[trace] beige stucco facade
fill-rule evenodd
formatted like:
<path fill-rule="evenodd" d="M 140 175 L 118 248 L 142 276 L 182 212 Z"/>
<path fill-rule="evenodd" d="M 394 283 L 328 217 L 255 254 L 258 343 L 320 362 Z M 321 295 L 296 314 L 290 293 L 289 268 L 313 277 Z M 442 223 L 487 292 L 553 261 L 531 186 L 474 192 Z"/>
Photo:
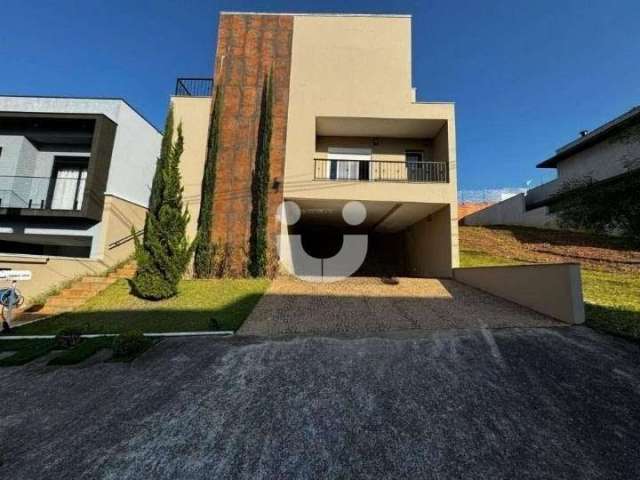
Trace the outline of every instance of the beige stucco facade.
<path fill-rule="evenodd" d="M 399 236 L 405 240 L 402 251 L 398 251 L 398 263 L 407 264 L 410 275 L 449 277 L 458 263 L 457 198 L 455 115 L 453 103 L 418 103 L 412 85 L 411 46 L 411 17 L 388 15 L 267 15 L 231 13 L 221 15 L 215 81 L 225 86 L 224 100 L 221 136 L 223 144 L 235 134 L 231 131 L 247 124 L 243 113 L 245 101 L 252 99 L 245 91 L 255 80 L 249 73 L 255 62 L 254 44 L 245 44 L 243 56 L 238 56 L 240 42 L 255 42 L 256 35 L 262 35 L 259 18 L 274 17 L 279 26 L 292 24 L 291 40 L 276 44 L 277 55 L 289 48 L 288 99 L 279 98 L 286 90 L 275 91 L 274 117 L 277 125 L 285 124 L 284 135 L 277 128 L 272 139 L 272 154 L 284 150 L 283 174 L 271 178 L 286 200 L 298 203 L 308 227 L 314 224 L 341 229 L 341 209 L 350 201 L 362 201 L 370 217 L 360 227 L 372 233 Z M 200 201 L 200 188 L 206 151 L 211 99 L 200 97 L 172 97 L 176 122 L 182 121 L 185 141 L 182 169 L 186 201 L 191 215 L 189 234 L 194 236 Z M 370 151 L 368 180 L 337 180 L 327 173 L 331 149 L 365 149 Z M 420 152 L 430 171 L 439 173 L 434 181 L 409 173 L 407 152 Z M 285 57 L 275 55 L 272 67 L 276 76 L 285 70 Z M 290 258 L 289 242 L 280 241 L 280 259 Z M 256 63 L 268 62 L 269 46 Z M 235 132 L 244 143 L 247 132 Z M 313 211 L 323 210 L 326 215 L 314 216 Z M 230 217 L 225 213 L 217 216 L 222 221 Z M 218 184 L 215 190 L 229 188 Z M 284 228 L 281 234 L 292 233 Z"/>
<path fill-rule="evenodd" d="M 411 18 L 380 16 L 312 16 L 295 16 L 294 21 L 284 184 L 284 199 L 336 199 L 345 201 L 384 202 L 391 216 L 404 219 L 401 226 L 406 228 L 410 274 L 428 276 L 451 276 L 451 268 L 458 265 L 457 216 L 457 190 L 454 105 L 450 103 L 415 103 L 413 99 L 411 71 Z M 373 162 L 369 181 L 336 181 L 319 179 L 318 170 L 325 167 L 315 159 L 326 159 L 330 147 L 370 148 Z M 422 150 L 426 161 L 442 162 L 448 165 L 448 182 L 406 182 L 406 174 L 394 175 L 394 181 L 377 181 L 386 165 L 378 162 L 405 162 L 405 151 Z M 439 207 L 438 213 L 426 221 L 435 204 Z M 416 204 L 424 204 L 424 209 L 416 208 Z"/>
<path fill-rule="evenodd" d="M 206 158 L 207 141 L 211 108 L 211 97 L 172 97 L 171 104 L 173 108 L 175 125 L 182 125 L 184 140 L 184 151 L 181 158 L 180 168 L 184 190 L 183 199 L 190 215 L 190 219 L 187 229 L 187 235 L 189 239 L 194 239 L 197 233 L 197 222 L 199 213 L 203 172 Z"/>

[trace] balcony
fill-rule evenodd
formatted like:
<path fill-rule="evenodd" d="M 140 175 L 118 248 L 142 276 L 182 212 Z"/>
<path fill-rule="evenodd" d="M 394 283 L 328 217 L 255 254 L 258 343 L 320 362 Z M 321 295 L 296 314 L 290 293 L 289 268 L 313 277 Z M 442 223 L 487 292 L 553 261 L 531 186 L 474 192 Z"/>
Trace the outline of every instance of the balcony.
<path fill-rule="evenodd" d="M 8 176 L 0 176 L 0 209 L 16 209 L 74 211 L 81 211 L 86 183 L 86 170 L 69 170 L 61 173 L 56 177 Z"/>
<path fill-rule="evenodd" d="M 112 120 L 101 114 L 0 112 L 0 221 L 11 217 L 56 218 L 74 222 L 101 221 L 106 189 L 117 126 Z"/>
<path fill-rule="evenodd" d="M 356 160 L 315 159 L 314 180 L 344 181 L 389 182 L 414 183 L 449 183 L 449 171 L 447 162 L 417 161 L 390 161 Z"/>
<path fill-rule="evenodd" d="M 201 97 L 211 97 L 213 89 L 213 79 L 209 78 L 177 78 L 174 96 Z"/>

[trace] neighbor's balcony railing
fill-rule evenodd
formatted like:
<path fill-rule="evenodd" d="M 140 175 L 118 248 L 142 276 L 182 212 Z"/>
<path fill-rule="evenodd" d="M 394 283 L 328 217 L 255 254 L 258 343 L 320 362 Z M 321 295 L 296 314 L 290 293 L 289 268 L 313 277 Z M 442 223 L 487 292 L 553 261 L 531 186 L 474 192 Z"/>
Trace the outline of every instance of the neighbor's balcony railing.
<path fill-rule="evenodd" d="M 212 95 L 213 85 L 213 80 L 210 78 L 178 78 L 176 82 L 175 95 L 176 96 L 210 97 Z"/>
<path fill-rule="evenodd" d="M 0 209 L 46 209 L 76 211 L 81 209 L 86 180 L 86 174 L 81 176 L 75 175 L 71 178 L 60 178 L 24 176 L 0 176 Z"/>
<path fill-rule="evenodd" d="M 314 179 L 319 180 L 354 181 L 425 183 L 447 183 L 449 179 L 449 171 L 448 164 L 444 162 L 385 161 L 365 160 L 347 160 L 315 159 Z"/>

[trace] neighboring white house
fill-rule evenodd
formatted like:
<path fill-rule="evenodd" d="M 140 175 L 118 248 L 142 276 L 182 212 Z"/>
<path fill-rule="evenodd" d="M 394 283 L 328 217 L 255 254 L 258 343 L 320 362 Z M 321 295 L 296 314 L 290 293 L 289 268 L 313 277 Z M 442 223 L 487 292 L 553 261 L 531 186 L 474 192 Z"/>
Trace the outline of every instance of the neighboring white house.
<path fill-rule="evenodd" d="M 87 273 L 98 273 L 132 254 L 131 226 L 138 229 L 143 225 L 155 166 L 160 149 L 161 135 L 154 127 L 122 99 L 103 99 L 0 96 L 0 269 L 32 269 L 34 279 L 21 287 L 25 295 L 34 296 L 59 283 Z"/>
<path fill-rule="evenodd" d="M 557 178 L 534 188 L 469 215 L 464 218 L 464 225 L 515 225 L 545 228 L 561 228 L 555 216 L 549 212 L 549 208 L 558 194 L 586 181 L 592 182 L 593 187 L 603 182 L 614 181 L 618 178 L 640 168 L 640 107 L 636 107 L 590 132 L 583 130 L 579 138 L 562 147 L 550 158 L 538 164 L 537 168 L 552 168 L 557 170 Z"/>

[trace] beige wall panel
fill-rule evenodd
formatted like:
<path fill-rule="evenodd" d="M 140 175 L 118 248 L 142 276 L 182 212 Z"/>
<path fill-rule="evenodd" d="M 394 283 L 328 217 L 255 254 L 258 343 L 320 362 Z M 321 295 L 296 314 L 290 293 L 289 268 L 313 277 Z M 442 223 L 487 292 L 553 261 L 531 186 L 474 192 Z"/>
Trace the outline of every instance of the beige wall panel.
<path fill-rule="evenodd" d="M 454 270 L 454 278 L 458 281 L 521 305 L 569 324 L 580 324 L 584 322 L 585 318 L 580 272 L 580 266 L 576 264 L 545 264 L 543 265 L 528 265 L 485 267 L 461 268 Z"/>
<path fill-rule="evenodd" d="M 408 271 L 411 275 L 426 277 L 440 277 L 447 278 L 452 276 L 452 244 L 450 207 L 445 207 L 426 218 L 409 227 L 405 232 L 406 263 Z"/>
<path fill-rule="evenodd" d="M 449 103 L 412 103 L 411 82 L 411 18 L 295 16 L 294 27 L 286 154 L 284 191 L 286 197 L 323 198 L 370 200 L 394 200 L 402 202 L 449 203 L 456 197 L 455 171 L 449 184 L 406 183 L 399 188 L 398 183 L 314 181 L 314 158 L 316 154 L 316 117 L 334 117 L 404 119 L 424 119 L 445 120 L 450 126 L 446 139 L 455 141 L 453 134 L 454 107 Z M 453 144 L 445 145 L 451 165 L 455 166 L 455 149 Z"/>
<path fill-rule="evenodd" d="M 187 228 L 188 239 L 194 239 L 197 232 L 197 223 L 200 207 L 201 189 L 206 153 L 211 106 L 211 98 L 197 97 L 173 97 L 171 101 L 174 111 L 175 126 L 182 122 L 184 140 L 184 152 L 181 159 L 180 167 L 184 189 L 183 198 L 190 215 L 190 221 Z"/>

